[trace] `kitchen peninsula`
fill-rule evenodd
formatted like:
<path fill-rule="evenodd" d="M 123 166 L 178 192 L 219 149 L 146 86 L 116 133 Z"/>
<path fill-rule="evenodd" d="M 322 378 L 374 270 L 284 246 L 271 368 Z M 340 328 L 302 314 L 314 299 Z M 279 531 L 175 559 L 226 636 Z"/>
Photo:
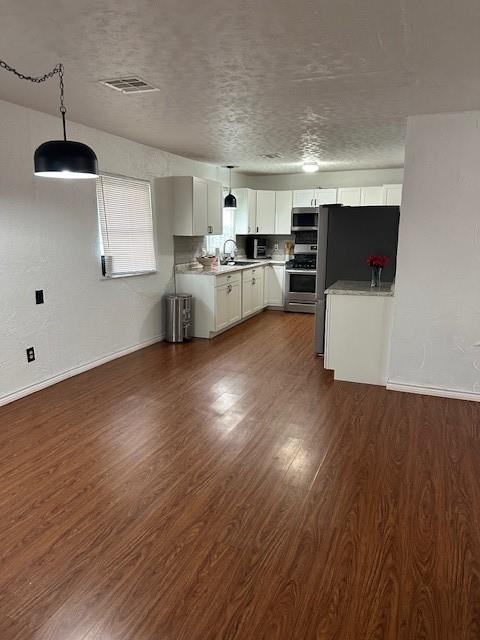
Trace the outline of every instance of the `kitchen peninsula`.
<path fill-rule="evenodd" d="M 381 288 L 372 288 L 369 282 L 347 281 L 337 281 L 324 291 L 327 297 L 326 310 L 324 368 L 334 370 L 334 379 L 355 382 L 382 385 L 386 385 L 389 359 L 389 348 L 392 325 L 394 286 L 390 283 L 382 283 Z"/>

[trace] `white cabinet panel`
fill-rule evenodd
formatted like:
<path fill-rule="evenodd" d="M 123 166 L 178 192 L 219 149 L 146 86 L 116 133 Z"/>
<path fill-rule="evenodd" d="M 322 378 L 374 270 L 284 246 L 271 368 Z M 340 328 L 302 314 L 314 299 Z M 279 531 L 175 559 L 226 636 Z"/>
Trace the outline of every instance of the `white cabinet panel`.
<path fill-rule="evenodd" d="M 242 273 L 242 318 L 246 317 L 253 313 L 253 301 L 252 278 L 251 271 L 249 270 Z"/>
<path fill-rule="evenodd" d="M 285 287 L 285 267 L 282 265 L 268 265 L 265 269 L 265 292 L 266 304 L 270 306 L 276 306 L 283 307 L 284 303 Z"/>
<path fill-rule="evenodd" d="M 193 235 L 204 235 L 207 231 L 208 192 L 207 183 L 201 179 L 193 178 Z"/>
<path fill-rule="evenodd" d="M 385 201 L 385 192 L 383 186 L 373 186 L 369 187 L 361 187 L 361 206 L 380 206 L 384 205 Z"/>
<path fill-rule="evenodd" d="M 237 208 L 235 211 L 235 228 L 236 234 L 254 234 L 256 230 L 257 195 L 255 190 L 244 188 L 234 189 L 234 194 L 237 199 Z"/>
<path fill-rule="evenodd" d="M 293 207 L 309 207 L 314 206 L 315 193 L 315 189 L 306 189 L 302 190 L 293 190 Z"/>
<path fill-rule="evenodd" d="M 207 181 L 207 234 L 221 235 L 223 232 L 223 204 L 222 200 L 223 196 L 223 191 L 222 186 L 220 183 L 212 181 Z"/>
<path fill-rule="evenodd" d="M 253 312 L 258 312 L 264 308 L 264 267 L 253 269 L 252 276 L 252 288 L 253 292 L 252 294 Z"/>
<path fill-rule="evenodd" d="M 222 234 L 222 187 L 220 183 L 190 176 L 174 176 L 176 177 L 158 179 L 158 188 L 164 191 L 163 195 L 165 199 L 171 187 L 172 203 L 173 207 L 174 235 L 185 236 L 199 236 L 211 233 Z"/>
<path fill-rule="evenodd" d="M 276 191 L 275 212 L 275 234 L 286 235 L 290 235 L 291 231 L 291 221 L 292 199 L 292 191 Z"/>
<path fill-rule="evenodd" d="M 338 193 L 337 200 L 339 204 L 343 204 L 345 206 L 360 206 L 361 202 L 361 187 L 350 187 L 348 188 L 339 188 Z"/>
<path fill-rule="evenodd" d="M 324 188 L 326 189 L 315 189 L 314 200 L 315 206 L 325 205 L 332 204 L 337 204 L 337 189 L 330 189 Z"/>
<path fill-rule="evenodd" d="M 241 319 L 241 297 L 240 282 L 235 282 L 231 284 L 225 284 L 215 287 L 215 330 L 218 331 L 222 330 Z"/>
<path fill-rule="evenodd" d="M 393 184 L 391 185 L 384 185 L 385 199 L 385 204 L 391 206 L 400 206 L 402 198 L 402 190 L 403 184 Z"/>
<path fill-rule="evenodd" d="M 258 190 L 257 195 L 256 234 L 275 234 L 275 191 L 263 190 Z"/>
<path fill-rule="evenodd" d="M 226 284 L 215 288 L 215 330 L 218 331 L 223 329 L 229 325 L 229 312 L 228 289 L 232 286 Z"/>
<path fill-rule="evenodd" d="M 246 317 L 263 309 L 264 307 L 264 267 L 258 267 L 246 270 L 242 272 L 242 318 Z"/>

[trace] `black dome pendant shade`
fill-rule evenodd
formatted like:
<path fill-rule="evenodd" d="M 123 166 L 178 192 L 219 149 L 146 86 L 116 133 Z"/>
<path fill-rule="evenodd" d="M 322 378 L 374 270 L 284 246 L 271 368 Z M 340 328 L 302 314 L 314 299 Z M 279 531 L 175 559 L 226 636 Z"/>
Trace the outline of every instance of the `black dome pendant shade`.
<path fill-rule="evenodd" d="M 236 198 L 231 192 L 231 169 L 235 167 L 231 166 L 226 166 L 229 170 L 229 194 L 225 197 L 224 202 L 224 208 L 232 209 L 236 209 L 237 207 L 237 202 Z"/>
<path fill-rule="evenodd" d="M 236 198 L 232 193 L 230 193 L 225 197 L 224 202 L 224 207 L 227 208 L 231 208 L 233 209 L 237 207 L 237 203 Z"/>
<path fill-rule="evenodd" d="M 2 60 L 0 60 L 0 68 L 9 71 L 21 79 L 36 83 L 44 82 L 55 75 L 59 75 L 60 93 L 60 112 L 62 117 L 63 133 L 63 140 L 54 140 L 43 143 L 36 150 L 34 156 L 34 172 L 36 176 L 69 179 L 98 178 L 98 165 L 96 155 L 92 149 L 83 143 L 67 140 L 66 131 L 66 109 L 64 103 L 64 68 L 62 63 L 57 64 L 52 70 L 42 76 L 34 77 L 22 74 Z"/>
<path fill-rule="evenodd" d="M 58 178 L 83 179 L 96 178 L 98 174 L 97 158 L 93 150 L 85 144 L 79 142 L 64 140 L 47 141 L 40 145 L 36 150 L 34 156 L 34 172 L 36 176 Z"/>

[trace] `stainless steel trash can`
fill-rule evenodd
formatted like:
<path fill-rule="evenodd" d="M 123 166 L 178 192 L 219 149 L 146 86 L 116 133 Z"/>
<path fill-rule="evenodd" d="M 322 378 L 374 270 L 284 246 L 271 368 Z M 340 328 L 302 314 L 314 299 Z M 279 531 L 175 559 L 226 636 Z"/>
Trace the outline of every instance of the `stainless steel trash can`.
<path fill-rule="evenodd" d="M 165 296 L 166 312 L 166 341 L 171 342 L 182 342 L 190 340 L 192 336 L 192 294 L 169 294 Z"/>

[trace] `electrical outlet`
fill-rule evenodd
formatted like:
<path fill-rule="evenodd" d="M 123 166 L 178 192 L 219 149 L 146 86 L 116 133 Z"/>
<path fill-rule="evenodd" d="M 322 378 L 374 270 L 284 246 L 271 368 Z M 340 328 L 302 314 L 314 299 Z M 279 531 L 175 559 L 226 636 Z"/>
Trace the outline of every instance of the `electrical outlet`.
<path fill-rule="evenodd" d="M 27 359 L 28 362 L 32 362 L 35 360 L 35 356 L 34 347 L 30 347 L 26 349 Z"/>
<path fill-rule="evenodd" d="M 43 304 L 44 302 L 44 294 L 43 290 L 36 290 L 35 292 L 36 304 Z"/>

